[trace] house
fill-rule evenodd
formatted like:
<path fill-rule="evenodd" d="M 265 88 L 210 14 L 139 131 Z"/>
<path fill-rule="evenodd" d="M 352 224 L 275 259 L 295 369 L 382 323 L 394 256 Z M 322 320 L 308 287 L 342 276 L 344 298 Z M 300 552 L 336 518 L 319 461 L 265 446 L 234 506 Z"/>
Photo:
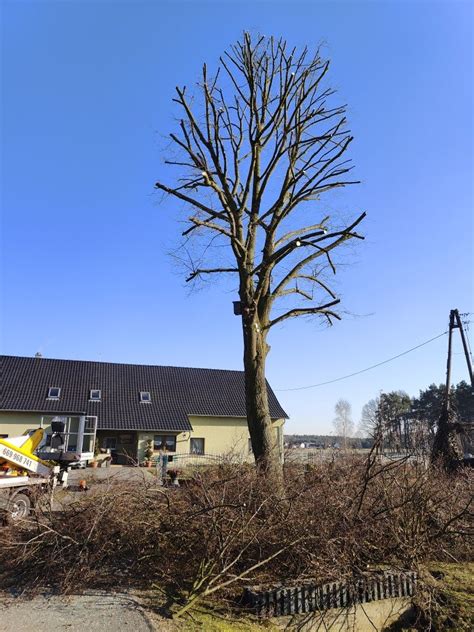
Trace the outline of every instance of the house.
<path fill-rule="evenodd" d="M 97 436 L 100 447 L 111 451 L 117 462 L 142 462 L 147 444 L 151 440 L 155 451 L 165 448 L 170 453 L 184 459 L 185 455 L 213 454 L 218 455 L 233 453 L 245 459 L 252 458 L 245 409 L 244 374 L 240 371 L 52 359 L 35 357 L 0 356 L 0 437 L 16 436 L 43 423 L 47 428 L 55 417 L 90 416 L 97 418 Z M 275 439 L 283 454 L 283 425 L 287 416 L 267 383 L 271 417 L 275 432 Z"/>

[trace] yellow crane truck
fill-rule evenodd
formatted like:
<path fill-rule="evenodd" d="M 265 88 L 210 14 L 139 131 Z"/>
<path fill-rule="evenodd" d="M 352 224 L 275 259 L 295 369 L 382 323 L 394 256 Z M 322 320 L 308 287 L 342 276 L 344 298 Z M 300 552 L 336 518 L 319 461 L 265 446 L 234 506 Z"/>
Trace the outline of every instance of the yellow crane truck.
<path fill-rule="evenodd" d="M 23 436 L 0 439 L 0 514 L 14 521 L 27 517 L 31 509 L 38 490 L 53 490 L 57 486 L 66 487 L 69 470 L 74 466 L 86 465 L 88 461 L 93 460 L 96 435 L 97 417 L 80 416 L 64 417 L 53 417 L 51 424 L 51 432 L 45 431 L 43 418 L 39 428 L 27 431 Z"/>

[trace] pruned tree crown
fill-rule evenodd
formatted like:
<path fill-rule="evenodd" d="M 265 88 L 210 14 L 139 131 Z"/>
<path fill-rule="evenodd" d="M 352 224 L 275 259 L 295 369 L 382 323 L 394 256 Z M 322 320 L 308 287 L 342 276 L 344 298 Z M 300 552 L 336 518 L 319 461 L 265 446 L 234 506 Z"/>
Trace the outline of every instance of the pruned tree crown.
<path fill-rule="evenodd" d="M 245 32 L 242 40 L 233 45 L 221 58 L 217 73 L 211 78 L 204 64 L 197 95 L 189 97 L 186 88 L 177 87 L 175 100 L 182 111 L 178 130 L 170 136 L 178 157 L 165 161 L 180 168 L 180 177 L 174 187 L 157 181 L 156 188 L 184 202 L 190 211 L 184 237 L 204 233 L 224 242 L 230 247 L 230 264 L 209 265 L 191 263 L 188 281 L 207 275 L 226 273 L 237 275 L 240 297 L 247 315 L 259 323 L 260 332 L 266 333 L 272 326 L 289 318 L 303 315 L 322 314 L 331 322 L 340 316 L 332 309 L 340 301 L 325 279 L 324 270 L 337 271 L 331 252 L 352 238 L 362 239 L 355 229 L 365 216 L 363 212 L 346 226 L 336 226 L 315 202 L 325 192 L 356 183 L 347 176 L 353 167 L 344 154 L 353 139 L 346 127 L 345 105 L 331 107 L 329 101 L 335 90 L 322 86 L 330 64 L 317 53 L 311 55 L 306 47 L 300 52 L 289 48 L 283 39 L 261 36 L 254 38 Z M 298 299 L 292 308 L 285 307 L 276 317 L 271 315 L 275 300 Z M 305 207 L 312 217 L 309 222 L 295 210 Z"/>

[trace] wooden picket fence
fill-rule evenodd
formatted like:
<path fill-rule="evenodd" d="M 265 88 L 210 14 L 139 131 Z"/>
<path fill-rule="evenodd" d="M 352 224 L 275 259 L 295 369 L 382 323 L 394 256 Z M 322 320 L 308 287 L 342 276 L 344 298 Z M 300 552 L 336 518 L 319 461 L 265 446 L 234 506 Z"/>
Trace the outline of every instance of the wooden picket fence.
<path fill-rule="evenodd" d="M 307 583 L 291 588 L 279 587 L 269 590 L 260 590 L 255 587 L 245 587 L 243 597 L 243 604 L 252 610 L 254 614 L 263 617 L 273 617 L 320 611 L 336 608 L 347 608 L 359 603 L 363 603 L 390 598 L 411 597 L 415 591 L 417 576 L 415 572 L 385 572 L 376 576 L 366 577 L 349 582 L 335 582 L 318 585 L 311 583 Z"/>

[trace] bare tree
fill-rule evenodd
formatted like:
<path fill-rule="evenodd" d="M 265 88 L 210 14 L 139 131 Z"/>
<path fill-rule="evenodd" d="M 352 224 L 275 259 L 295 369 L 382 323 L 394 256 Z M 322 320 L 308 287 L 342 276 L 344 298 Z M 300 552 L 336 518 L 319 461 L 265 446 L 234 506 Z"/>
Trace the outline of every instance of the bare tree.
<path fill-rule="evenodd" d="M 351 405 L 346 399 L 339 399 L 335 406 L 335 417 L 333 422 L 337 434 L 343 438 L 343 445 L 346 450 L 347 447 L 347 438 L 352 436 L 354 428 L 354 425 L 351 416 Z"/>
<path fill-rule="evenodd" d="M 245 32 L 243 38 L 222 55 L 217 73 L 211 77 L 205 64 L 195 96 L 189 96 L 185 88 L 176 87 L 176 100 L 181 112 L 178 131 L 170 135 L 175 154 L 165 163 L 179 167 L 180 176 L 173 185 L 156 182 L 157 189 L 182 201 L 187 209 L 189 226 L 182 232 L 185 237 L 207 237 L 202 255 L 197 259 L 190 256 L 188 281 L 215 275 L 233 275 L 238 283 L 239 299 L 234 309 L 242 319 L 247 416 L 253 451 L 257 463 L 266 474 L 281 477 L 280 455 L 269 412 L 265 367 L 268 351 L 267 336 L 272 327 L 294 317 L 320 315 L 330 324 L 341 316 L 334 310 L 340 300 L 327 281 L 327 275 L 337 272 L 333 252 L 349 240 L 363 238 L 355 231 L 366 213 L 344 223 L 329 215 L 326 207 L 319 203 L 322 194 L 355 183 L 347 174 L 352 168 L 345 154 L 353 138 L 347 129 L 344 105 L 330 105 L 333 89 L 322 87 L 330 64 L 319 55 L 288 48 L 285 40 L 262 36 L 255 39 Z"/>
<path fill-rule="evenodd" d="M 376 398 L 369 400 L 363 407 L 361 413 L 361 418 L 358 427 L 358 432 L 361 436 L 370 437 L 374 437 L 377 431 L 379 423 L 379 417 L 378 412 L 380 400 L 377 396 Z"/>

